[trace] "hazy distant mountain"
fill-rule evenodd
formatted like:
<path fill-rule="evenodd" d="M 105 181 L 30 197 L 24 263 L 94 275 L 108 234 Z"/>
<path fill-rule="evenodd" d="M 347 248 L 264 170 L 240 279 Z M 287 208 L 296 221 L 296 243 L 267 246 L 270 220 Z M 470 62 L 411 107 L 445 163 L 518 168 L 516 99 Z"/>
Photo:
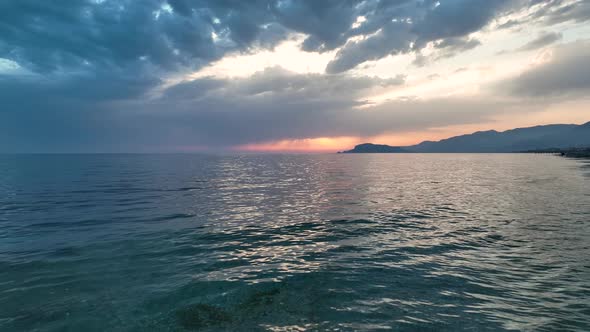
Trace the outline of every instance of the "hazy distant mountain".
<path fill-rule="evenodd" d="M 467 135 L 458 136 L 436 142 L 427 141 L 413 146 L 403 148 L 413 152 L 513 152 L 542 149 L 553 148 L 585 147 L 590 146 L 590 122 L 582 125 L 549 125 L 515 129 L 502 132 L 498 132 L 494 130 L 479 132 Z"/>
<path fill-rule="evenodd" d="M 354 149 L 341 152 L 342 153 L 403 153 L 407 151 L 399 147 L 395 147 L 387 145 L 374 144 L 368 143 L 363 144 L 355 145 Z"/>
<path fill-rule="evenodd" d="M 421 152 L 428 153 L 439 152 L 443 153 L 454 152 L 466 153 L 471 152 L 515 152 L 556 148 L 590 147 L 590 122 L 582 125 L 548 125 L 514 129 L 500 132 L 494 130 L 477 132 L 470 134 L 453 137 L 435 142 L 431 141 L 426 141 L 413 146 L 401 147 L 395 147 L 386 145 L 366 144 L 357 145 L 353 150 L 346 151 L 342 153 L 388 153 Z"/>

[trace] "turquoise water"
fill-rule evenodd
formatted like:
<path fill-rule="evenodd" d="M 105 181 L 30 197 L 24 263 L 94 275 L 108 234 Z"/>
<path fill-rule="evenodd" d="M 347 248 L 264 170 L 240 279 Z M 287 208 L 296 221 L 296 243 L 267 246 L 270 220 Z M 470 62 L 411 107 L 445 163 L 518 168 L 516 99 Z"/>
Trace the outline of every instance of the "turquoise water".
<path fill-rule="evenodd" d="M 368 330 L 425 331 L 590 331 L 590 163 L 545 155 L 431 155 L 409 154 L 405 155 L 31 155 L 0 156 L 0 331 L 231 331 Z"/>

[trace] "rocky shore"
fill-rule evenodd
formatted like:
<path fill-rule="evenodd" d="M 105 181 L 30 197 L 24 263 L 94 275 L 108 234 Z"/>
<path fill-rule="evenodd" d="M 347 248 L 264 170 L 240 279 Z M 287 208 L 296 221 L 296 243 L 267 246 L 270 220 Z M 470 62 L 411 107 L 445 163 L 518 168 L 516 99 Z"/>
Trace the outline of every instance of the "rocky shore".
<path fill-rule="evenodd" d="M 590 147 L 585 148 L 579 148 L 557 149 L 547 149 L 539 150 L 525 151 L 528 153 L 543 153 L 554 154 L 566 157 L 575 158 L 590 158 Z"/>

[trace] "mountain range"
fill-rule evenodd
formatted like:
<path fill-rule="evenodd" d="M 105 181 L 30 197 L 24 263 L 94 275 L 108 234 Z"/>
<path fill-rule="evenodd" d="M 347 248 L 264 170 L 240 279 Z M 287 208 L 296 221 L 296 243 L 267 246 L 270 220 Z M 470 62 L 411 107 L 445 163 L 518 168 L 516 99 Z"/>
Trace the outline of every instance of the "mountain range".
<path fill-rule="evenodd" d="M 524 128 L 520 128 L 499 132 L 494 130 L 477 132 L 470 134 L 452 137 L 438 141 L 425 141 L 419 144 L 411 146 L 399 147 L 366 143 L 355 146 L 352 150 L 345 151 L 341 153 L 486 153 L 519 152 L 557 148 L 590 147 L 590 122 L 581 125 L 565 124 L 546 125 Z"/>

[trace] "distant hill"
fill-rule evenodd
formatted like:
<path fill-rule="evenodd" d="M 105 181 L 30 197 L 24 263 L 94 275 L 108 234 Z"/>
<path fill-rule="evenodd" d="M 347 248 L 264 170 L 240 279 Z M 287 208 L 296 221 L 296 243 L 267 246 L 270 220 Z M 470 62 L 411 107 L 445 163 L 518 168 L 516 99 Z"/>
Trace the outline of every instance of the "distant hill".
<path fill-rule="evenodd" d="M 340 152 L 341 153 L 403 153 L 407 151 L 399 147 L 395 147 L 387 145 L 383 145 L 367 143 L 355 145 L 354 149 Z"/>
<path fill-rule="evenodd" d="M 477 132 L 470 134 L 453 137 L 434 142 L 426 141 L 413 146 L 401 147 L 394 147 L 386 145 L 363 144 L 356 146 L 353 150 L 345 151 L 345 153 L 392 153 L 409 152 L 432 153 L 467 153 L 486 152 L 490 153 L 507 152 L 517 152 L 548 149 L 571 148 L 590 147 L 590 122 L 582 125 L 561 124 L 553 125 L 548 125 L 514 129 L 500 132 L 494 130 Z"/>

